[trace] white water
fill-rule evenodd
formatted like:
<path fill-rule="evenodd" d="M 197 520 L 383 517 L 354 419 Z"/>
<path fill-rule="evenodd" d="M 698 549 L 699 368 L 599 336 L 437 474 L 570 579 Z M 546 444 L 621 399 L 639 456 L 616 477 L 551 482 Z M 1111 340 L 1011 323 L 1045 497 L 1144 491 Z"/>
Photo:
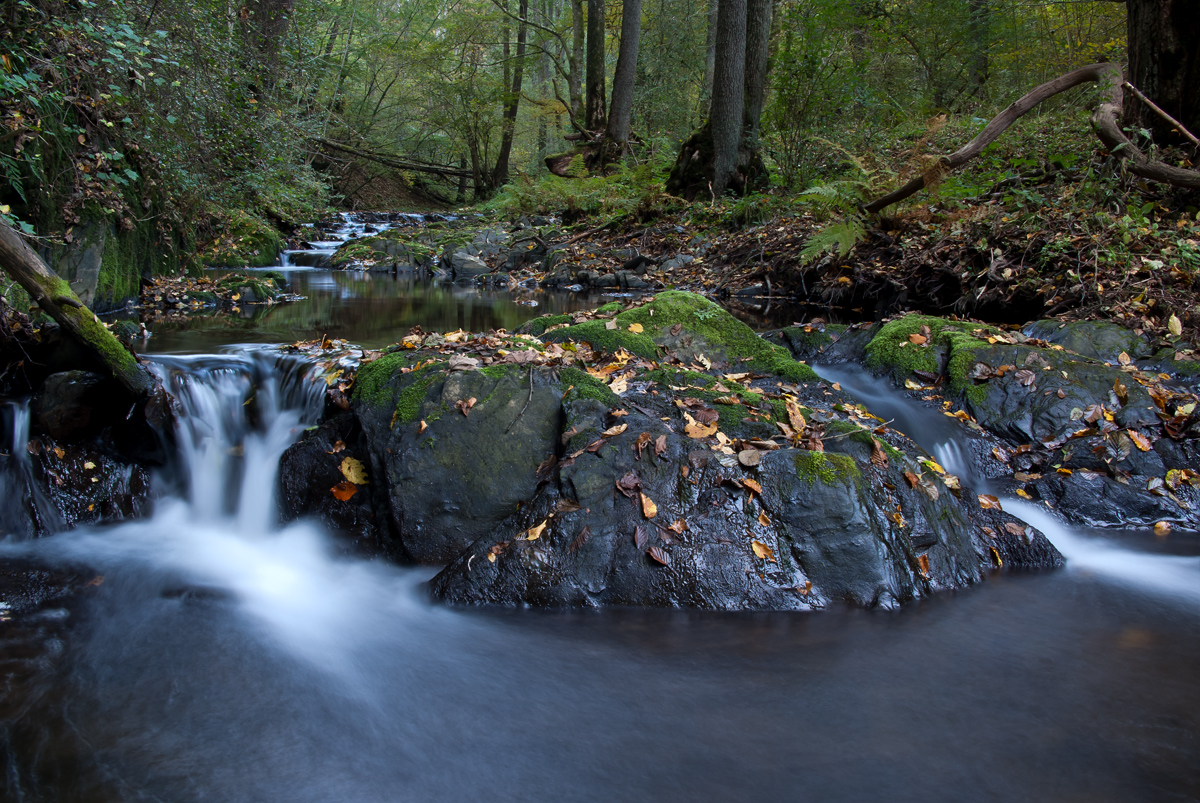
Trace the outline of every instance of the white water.
<path fill-rule="evenodd" d="M 1092 533 L 1086 534 L 1067 523 L 1045 507 L 1010 495 L 1002 501 L 1003 509 L 1042 531 L 1068 561 L 1068 571 L 1089 573 L 1106 582 L 1141 591 L 1193 608 L 1200 607 L 1200 557 L 1153 554 L 1128 547 Z M 934 406 L 904 397 L 881 380 L 854 366 L 816 365 L 815 370 L 827 381 L 840 383 L 844 390 L 862 401 L 875 414 L 894 421 L 893 426 L 913 439 L 951 473 L 961 477 L 977 491 L 992 492 L 989 481 L 972 461 L 969 449 L 964 446 L 963 425 Z"/>

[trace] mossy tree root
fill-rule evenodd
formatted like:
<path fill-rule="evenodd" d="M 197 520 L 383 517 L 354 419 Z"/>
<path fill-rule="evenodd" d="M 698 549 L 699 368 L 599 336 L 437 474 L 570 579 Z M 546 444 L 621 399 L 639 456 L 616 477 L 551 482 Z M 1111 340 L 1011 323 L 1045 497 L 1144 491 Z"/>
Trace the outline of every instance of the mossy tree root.
<path fill-rule="evenodd" d="M 150 396 L 155 390 L 157 384 L 152 376 L 137 360 L 78 298 L 67 282 L 52 272 L 16 231 L 4 221 L 0 221 L 0 265 L 54 321 L 99 359 L 134 397 L 140 399 Z"/>

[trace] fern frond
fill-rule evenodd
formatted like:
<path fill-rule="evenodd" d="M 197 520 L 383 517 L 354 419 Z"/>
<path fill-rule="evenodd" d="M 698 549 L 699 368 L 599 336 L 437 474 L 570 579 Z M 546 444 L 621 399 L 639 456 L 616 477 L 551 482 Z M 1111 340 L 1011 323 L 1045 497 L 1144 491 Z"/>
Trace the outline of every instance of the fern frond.
<path fill-rule="evenodd" d="M 846 256 L 864 237 L 866 233 L 865 221 L 860 214 L 848 214 L 845 219 L 828 225 L 812 236 L 799 254 L 802 264 L 809 264 L 828 251 L 835 251 L 840 258 Z"/>

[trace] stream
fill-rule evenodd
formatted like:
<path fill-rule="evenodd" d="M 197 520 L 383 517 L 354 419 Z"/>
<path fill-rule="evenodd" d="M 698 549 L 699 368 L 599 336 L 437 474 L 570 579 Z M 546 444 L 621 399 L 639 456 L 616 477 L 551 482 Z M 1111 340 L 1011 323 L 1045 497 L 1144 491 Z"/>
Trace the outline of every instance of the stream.
<path fill-rule="evenodd" d="M 183 407 L 179 472 L 156 478 L 156 513 L 147 520 L 0 545 L 0 558 L 90 568 L 100 582 L 70 603 L 0 624 L 0 663 L 5 669 L 0 728 L 6 799 L 22 801 L 759 801 L 763 800 L 1026 801 L 1187 801 L 1200 799 L 1200 545 L 1141 532 L 1101 533 L 1069 528 L 1042 507 L 1005 498 L 1004 506 L 1045 531 L 1070 561 L 1064 571 L 991 576 L 977 587 L 888 613 L 835 609 L 815 614 L 624 610 L 578 611 L 451 609 L 432 603 L 423 587 L 433 572 L 346 557 L 327 534 L 307 524 L 278 525 L 274 495 L 279 455 L 319 415 L 324 384 L 309 378 L 305 364 L 249 342 L 300 339 L 267 329 L 157 332 L 145 349 Z M 827 365 L 817 368 L 984 491 L 955 423 L 860 372 Z M 11 405 L 4 448 L 18 455 L 28 414 Z M 243 402 L 253 389 L 257 400 L 253 417 Z M 360 343 L 351 322 L 338 335 Z M 362 340 L 383 335 L 365 321 Z"/>

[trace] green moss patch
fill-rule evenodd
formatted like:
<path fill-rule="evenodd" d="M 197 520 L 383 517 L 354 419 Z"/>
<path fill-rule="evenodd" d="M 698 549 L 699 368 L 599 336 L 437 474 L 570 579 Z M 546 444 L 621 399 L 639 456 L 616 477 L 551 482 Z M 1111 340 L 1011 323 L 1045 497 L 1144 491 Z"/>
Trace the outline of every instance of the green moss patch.
<path fill-rule="evenodd" d="M 853 459 L 845 455 L 816 452 L 798 449 L 794 461 L 798 477 L 812 485 L 818 480 L 827 485 L 832 485 L 855 481 L 861 478 L 861 472 Z"/>
<path fill-rule="evenodd" d="M 571 388 L 567 393 L 563 401 L 572 401 L 578 399 L 594 399 L 613 407 L 620 405 L 620 398 L 609 389 L 604 383 L 582 370 L 571 367 L 561 369 L 559 376 L 562 384 Z"/>

